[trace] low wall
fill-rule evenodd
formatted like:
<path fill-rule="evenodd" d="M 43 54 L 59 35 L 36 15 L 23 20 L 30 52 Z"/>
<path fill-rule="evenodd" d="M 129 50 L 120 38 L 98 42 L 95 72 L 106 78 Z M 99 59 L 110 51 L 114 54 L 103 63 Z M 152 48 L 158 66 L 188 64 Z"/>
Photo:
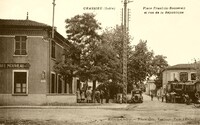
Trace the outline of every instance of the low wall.
<path fill-rule="evenodd" d="M 47 98 L 46 103 L 76 103 L 76 95 L 70 94 L 61 94 L 57 95 L 59 94 L 56 95 L 50 94 L 46 96 L 46 100 Z"/>
<path fill-rule="evenodd" d="M 0 105 L 6 106 L 7 105 L 42 105 L 52 103 L 76 103 L 76 96 L 74 95 L 54 95 L 38 94 L 30 94 L 22 96 L 9 94 L 0 94 Z"/>

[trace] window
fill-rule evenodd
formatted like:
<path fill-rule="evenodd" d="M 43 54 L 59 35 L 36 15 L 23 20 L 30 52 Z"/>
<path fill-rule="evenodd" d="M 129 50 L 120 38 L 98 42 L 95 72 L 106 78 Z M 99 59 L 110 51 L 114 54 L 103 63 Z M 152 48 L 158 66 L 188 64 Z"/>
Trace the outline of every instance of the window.
<path fill-rule="evenodd" d="M 65 76 L 65 77 L 60 74 L 55 74 L 57 73 L 53 72 L 51 74 L 51 80 L 49 88 L 50 93 L 55 94 L 67 93 L 70 94 L 68 93 L 72 94 L 73 92 L 73 83 L 70 78 L 68 79 L 69 78 Z"/>
<path fill-rule="evenodd" d="M 184 82 L 188 81 L 188 73 L 186 72 L 180 72 L 180 81 Z"/>
<path fill-rule="evenodd" d="M 27 37 L 25 36 L 15 36 L 15 55 L 27 55 L 26 48 L 26 43 Z"/>
<path fill-rule="evenodd" d="M 171 81 L 177 81 L 178 79 L 178 73 L 176 72 L 171 72 L 170 82 Z"/>
<path fill-rule="evenodd" d="M 51 43 L 51 57 L 54 58 L 55 58 L 55 42 L 53 40 Z"/>
<path fill-rule="evenodd" d="M 28 74 L 27 76 L 27 71 L 15 71 L 13 72 L 14 78 L 13 76 L 14 80 L 13 79 L 14 82 L 14 94 L 27 94 L 27 78 Z"/>
<path fill-rule="evenodd" d="M 56 82 L 57 84 L 56 79 L 56 75 L 53 73 L 51 73 L 51 93 L 57 93 L 57 87 Z"/>
<path fill-rule="evenodd" d="M 191 73 L 191 80 L 196 80 L 196 73 Z"/>

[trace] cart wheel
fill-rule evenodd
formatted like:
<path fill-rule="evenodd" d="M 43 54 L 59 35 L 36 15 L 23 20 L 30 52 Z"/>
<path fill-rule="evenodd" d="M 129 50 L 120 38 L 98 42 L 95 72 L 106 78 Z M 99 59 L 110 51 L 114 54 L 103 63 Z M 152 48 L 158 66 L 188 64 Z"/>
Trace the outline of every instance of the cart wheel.
<path fill-rule="evenodd" d="M 199 92 L 196 92 L 195 95 L 196 98 L 199 98 L 200 96 L 199 97 Z"/>

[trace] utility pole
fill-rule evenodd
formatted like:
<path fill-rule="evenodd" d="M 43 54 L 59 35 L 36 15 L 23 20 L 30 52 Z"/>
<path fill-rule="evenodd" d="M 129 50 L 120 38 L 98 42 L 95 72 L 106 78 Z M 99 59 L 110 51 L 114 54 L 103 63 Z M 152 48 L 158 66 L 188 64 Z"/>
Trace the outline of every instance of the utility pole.
<path fill-rule="evenodd" d="M 52 91 L 51 86 L 52 82 L 51 84 L 51 52 L 52 54 L 51 49 L 51 45 L 53 41 L 54 37 L 54 19 L 55 7 L 56 3 L 55 5 L 55 0 L 53 0 L 53 4 L 52 2 L 53 6 L 53 11 L 52 24 L 52 33 L 51 38 L 49 42 L 49 53 L 48 51 L 49 55 L 49 61 L 48 59 L 49 67 L 49 88 L 48 86 L 49 90 L 49 93 L 53 92 Z"/>
<path fill-rule="evenodd" d="M 127 66 L 128 50 L 128 38 L 129 40 L 128 35 L 128 24 L 129 18 L 127 22 L 127 5 L 129 2 L 133 2 L 131 1 L 124 0 L 124 12 L 123 16 L 125 17 L 121 18 L 125 20 L 122 22 L 123 26 L 122 25 L 123 29 L 123 72 L 122 70 L 123 74 L 123 87 L 124 85 L 123 90 L 123 95 L 124 93 L 126 98 L 127 96 L 127 86 L 128 82 L 127 77 Z M 127 102 L 127 99 L 126 100 Z"/>
<path fill-rule="evenodd" d="M 53 6 L 53 11 L 52 24 L 52 38 L 54 38 L 54 17 L 55 7 L 56 3 L 55 5 L 55 0 L 53 0 L 53 4 L 52 2 Z"/>
<path fill-rule="evenodd" d="M 123 87 L 124 85 L 123 89 L 123 93 L 125 94 L 125 97 L 127 97 L 127 20 L 126 22 L 127 14 L 127 0 L 124 0 L 124 20 L 123 24 L 124 22 L 123 29 Z"/>

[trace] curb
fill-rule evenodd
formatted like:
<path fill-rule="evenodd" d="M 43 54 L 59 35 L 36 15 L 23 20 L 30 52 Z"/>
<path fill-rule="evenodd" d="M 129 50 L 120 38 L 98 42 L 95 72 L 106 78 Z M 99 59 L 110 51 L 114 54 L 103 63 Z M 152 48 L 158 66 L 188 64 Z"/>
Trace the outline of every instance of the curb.
<path fill-rule="evenodd" d="M 125 108 L 129 105 L 127 104 L 119 104 L 117 105 L 111 105 L 107 106 L 109 105 L 95 106 L 0 106 L 0 109 L 118 109 Z"/>

